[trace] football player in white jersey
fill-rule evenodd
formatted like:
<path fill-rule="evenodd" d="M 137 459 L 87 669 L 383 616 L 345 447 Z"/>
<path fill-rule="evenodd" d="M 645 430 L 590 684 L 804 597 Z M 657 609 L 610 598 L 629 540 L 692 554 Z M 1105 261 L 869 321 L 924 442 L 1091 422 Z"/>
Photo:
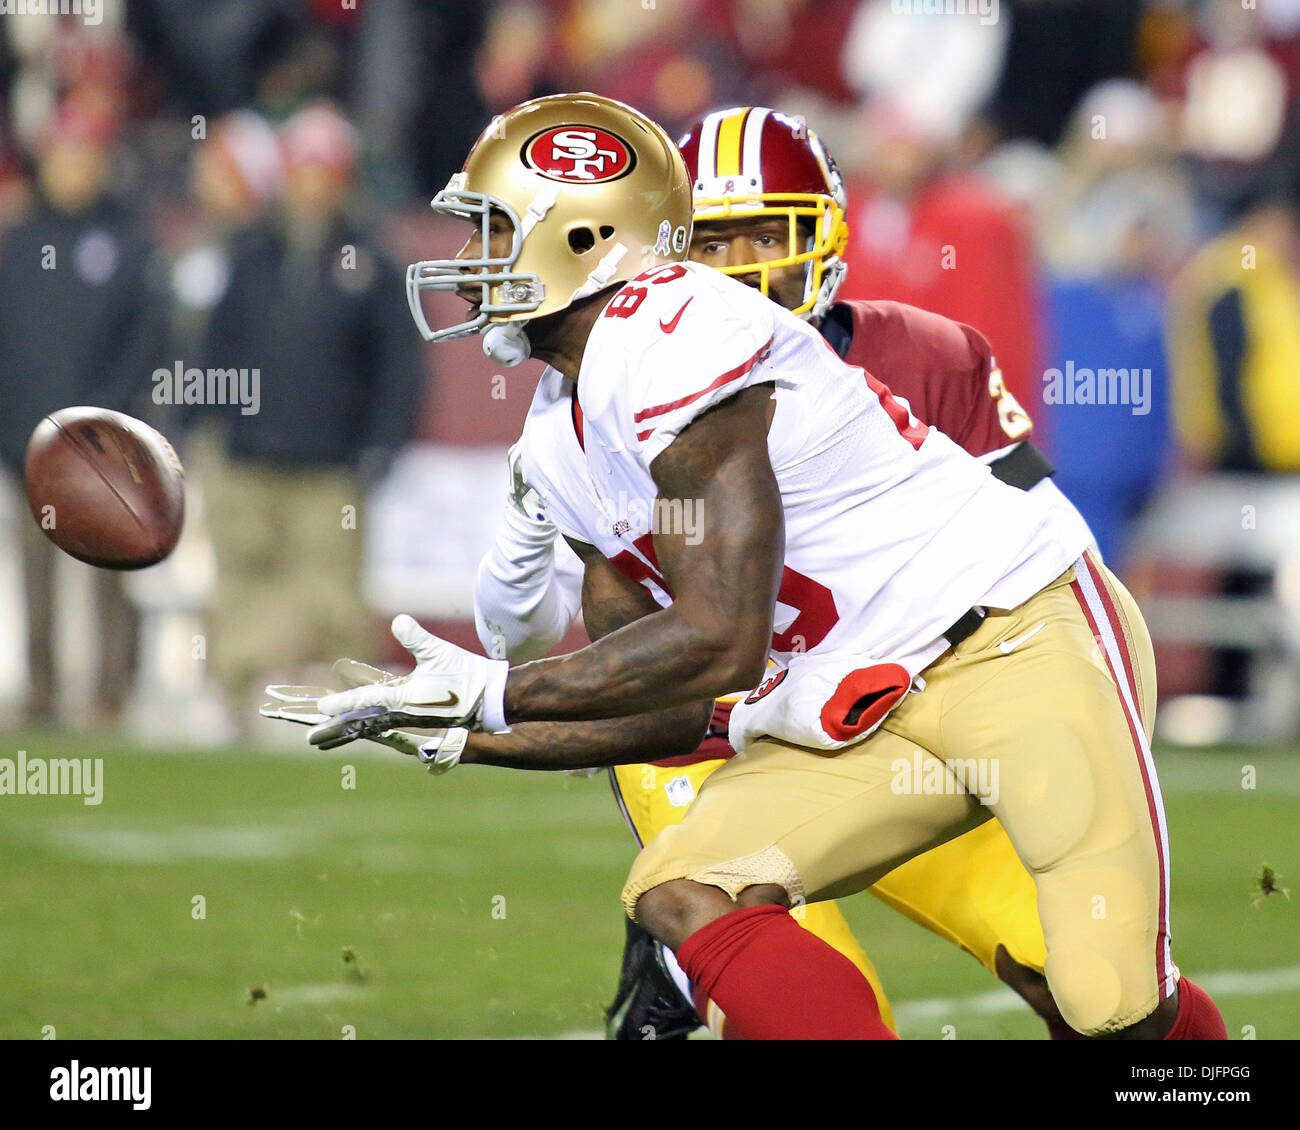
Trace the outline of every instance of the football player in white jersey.
<path fill-rule="evenodd" d="M 729 737 L 738 755 L 711 776 L 686 817 L 640 852 L 623 893 L 626 911 L 673 951 L 692 982 L 748 1038 L 890 1038 L 859 969 L 791 919 L 788 907 L 858 891 L 906 860 L 997 815 L 1035 879 L 1047 950 L 1046 977 L 1063 1017 L 1078 1033 L 1136 1038 L 1223 1038 L 1223 1022 L 1209 996 L 1179 974 L 1169 950 L 1167 834 L 1147 733 L 1154 706 L 1154 660 L 1140 615 L 1126 592 L 1050 505 L 994 479 L 985 466 L 916 418 L 867 372 L 855 381 L 816 330 L 741 283 L 683 259 L 691 227 L 691 186 L 680 156 L 662 130 L 629 108 L 591 94 L 525 102 L 488 130 L 433 207 L 475 221 L 476 231 L 457 259 L 417 263 L 408 277 L 413 314 L 431 341 L 484 331 L 484 349 L 504 364 L 532 354 L 548 363 L 525 425 L 521 468 L 585 567 L 582 606 L 594 644 L 571 655 L 514 666 L 454 647 L 399 616 L 393 631 L 418 660 L 411 675 L 318 698 L 311 740 L 323 749 L 408 726 L 442 728 L 419 747 L 435 769 L 466 761 L 530 768 L 586 767 L 639 759 L 651 736 L 658 749 L 693 750 L 719 696 L 756 686 L 732 712 Z M 441 330 L 429 328 L 419 301 L 422 290 L 455 290 L 471 302 L 471 317 Z"/>
<path fill-rule="evenodd" d="M 678 143 L 694 183 L 694 224 L 689 256 L 738 277 L 815 326 L 847 364 L 872 372 L 917 414 L 983 461 L 1002 480 L 1070 506 L 1051 482 L 1052 467 L 1029 441 L 1034 422 L 1007 392 L 988 344 L 977 331 L 935 314 L 894 302 L 836 302 L 848 233 L 846 190 L 835 163 L 815 132 L 801 119 L 761 107 L 739 107 L 712 112 L 691 127 Z M 999 823 L 994 820 L 919 856 L 868 888 L 868 892 L 967 952 L 1024 996 L 1045 1020 L 1054 1039 L 1074 1036 L 1058 1015 L 1041 974 L 1044 956 L 1033 883 Z M 496 541 L 477 569 L 474 612 L 478 634 L 486 654 L 520 663 L 547 653 L 558 643 L 581 606 L 582 562 L 568 547 L 520 470 L 520 444 L 510 451 L 511 490 Z M 606 770 L 615 800 L 639 848 L 679 821 L 709 775 L 734 754 L 726 740 L 726 720 L 737 696 L 720 701 L 708 734 L 695 753 L 664 760 L 657 749 L 645 750 L 646 764 L 623 764 Z M 607 1033 L 614 1039 L 682 1038 L 700 1022 L 675 959 L 629 918 L 616 1000 L 608 1011 Z M 805 906 L 795 919 L 857 964 L 872 984 L 887 1023 L 892 1015 L 879 976 L 833 900 Z"/>

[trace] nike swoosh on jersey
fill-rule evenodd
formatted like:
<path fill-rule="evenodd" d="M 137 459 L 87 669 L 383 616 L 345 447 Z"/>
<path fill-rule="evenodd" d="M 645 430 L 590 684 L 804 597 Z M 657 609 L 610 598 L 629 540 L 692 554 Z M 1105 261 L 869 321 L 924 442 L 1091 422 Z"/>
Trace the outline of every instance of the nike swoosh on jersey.
<path fill-rule="evenodd" d="M 661 318 L 659 324 L 665 334 L 670 334 L 674 332 L 681 317 L 687 307 L 693 300 L 694 295 L 686 300 L 686 301 L 671 321 L 665 323 Z"/>
<path fill-rule="evenodd" d="M 999 643 L 999 649 L 1003 654 L 1007 654 L 1013 651 L 1029 639 L 1036 635 L 1040 630 L 1046 626 L 1047 621 L 1042 621 L 1037 626 L 1020 636 L 1014 639 L 1004 640 Z"/>

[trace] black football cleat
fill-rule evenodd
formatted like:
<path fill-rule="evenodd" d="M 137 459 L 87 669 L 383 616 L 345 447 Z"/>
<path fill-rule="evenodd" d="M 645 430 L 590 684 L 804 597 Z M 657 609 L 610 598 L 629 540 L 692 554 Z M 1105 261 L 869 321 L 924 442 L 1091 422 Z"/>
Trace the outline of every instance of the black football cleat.
<path fill-rule="evenodd" d="M 658 945 L 650 934 L 631 920 L 626 920 L 626 938 L 619 983 L 615 999 L 606 1012 L 606 1038 L 612 1040 L 683 1040 L 702 1023 L 693 1007 L 686 999 L 665 967 Z"/>

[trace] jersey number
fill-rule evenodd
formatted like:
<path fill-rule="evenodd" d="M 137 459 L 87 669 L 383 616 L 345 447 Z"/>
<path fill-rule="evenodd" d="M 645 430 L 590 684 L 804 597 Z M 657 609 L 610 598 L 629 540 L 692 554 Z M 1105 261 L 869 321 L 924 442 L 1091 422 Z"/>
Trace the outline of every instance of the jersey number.
<path fill-rule="evenodd" d="M 824 585 L 787 566 L 783 568 L 782 582 L 776 598 L 779 602 L 797 610 L 797 617 L 783 632 L 773 632 L 772 646 L 776 651 L 797 653 L 808 651 L 817 646 L 829 633 L 839 619 L 832 592 Z M 610 559 L 611 564 L 624 576 L 638 585 L 650 579 L 672 598 L 673 594 L 659 568 L 653 545 L 653 536 L 648 532 L 633 542 L 641 556 L 626 549 Z"/>
<path fill-rule="evenodd" d="M 647 296 L 649 287 L 633 285 L 639 282 L 650 284 L 660 284 L 673 281 L 685 275 L 687 270 L 679 264 L 666 264 L 653 267 L 639 274 L 618 292 L 607 306 L 604 312 L 605 317 L 629 318 L 633 315 Z"/>

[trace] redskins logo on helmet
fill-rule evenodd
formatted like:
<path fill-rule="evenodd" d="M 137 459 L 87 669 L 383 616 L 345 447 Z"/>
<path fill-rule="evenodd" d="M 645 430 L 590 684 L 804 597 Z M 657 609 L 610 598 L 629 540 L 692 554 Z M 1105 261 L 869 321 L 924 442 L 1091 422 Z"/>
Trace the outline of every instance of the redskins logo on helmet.
<path fill-rule="evenodd" d="M 678 143 L 692 179 L 695 223 L 750 217 L 784 217 L 789 224 L 789 256 L 777 260 L 722 269 L 730 275 L 759 274 L 762 293 L 769 295 L 769 271 L 795 265 L 804 266 L 805 280 L 803 302 L 792 311 L 805 318 L 821 317 L 833 302 L 848 266 L 842 261 L 847 246 L 846 199 L 842 176 L 819 138 L 800 119 L 764 107 L 738 107 L 709 114 L 689 130 Z"/>
<path fill-rule="evenodd" d="M 521 323 L 562 311 L 576 301 L 659 264 L 684 259 L 691 225 L 691 182 L 680 152 L 659 126 L 629 106 L 591 93 L 546 96 L 525 102 L 494 121 L 477 140 L 463 168 L 431 202 L 436 214 L 472 221 L 477 227 L 478 256 L 425 260 L 407 268 L 407 296 L 412 314 L 425 340 L 448 340 L 483 332 L 485 352 L 509 365 L 528 354 Z M 429 324 L 421 301 L 425 291 L 465 292 L 476 289 L 477 309 L 467 320 L 435 330 Z M 497 229 L 497 258 L 489 253 L 494 222 Z M 510 349 L 498 353 L 488 346 L 508 338 Z M 509 226 L 508 249 L 500 228 Z"/>

